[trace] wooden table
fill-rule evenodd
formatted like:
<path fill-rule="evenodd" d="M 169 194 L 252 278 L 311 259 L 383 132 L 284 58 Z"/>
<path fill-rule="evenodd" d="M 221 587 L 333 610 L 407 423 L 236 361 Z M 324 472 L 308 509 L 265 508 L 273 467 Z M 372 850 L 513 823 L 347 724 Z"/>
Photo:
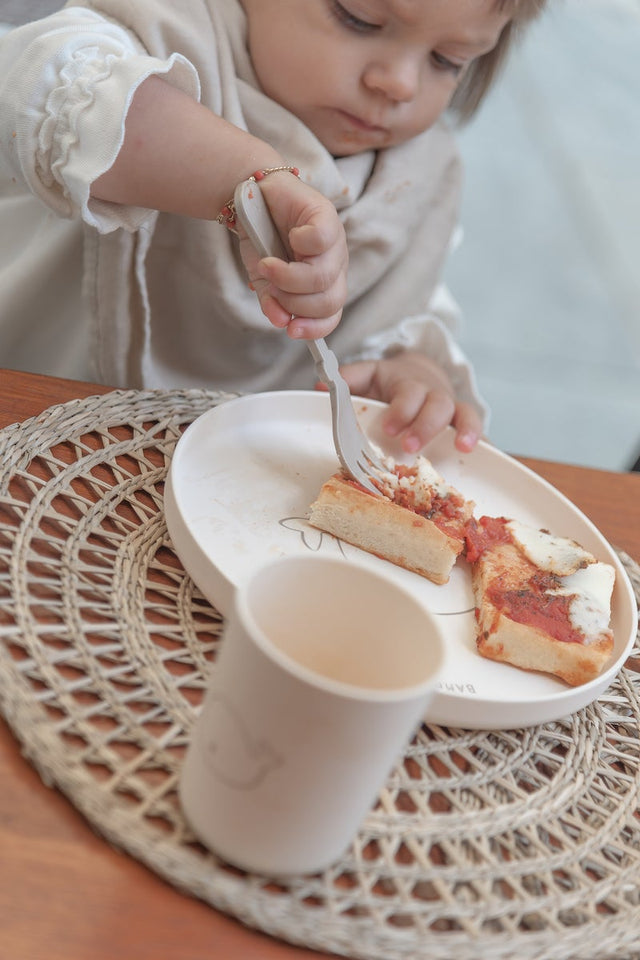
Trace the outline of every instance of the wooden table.
<path fill-rule="evenodd" d="M 136 861 L 116 851 L 95 835 L 63 795 L 44 786 L 35 771 L 21 757 L 19 747 L 5 725 L 0 722 L 0 958 L 12 960 L 217 960 L 311 960 L 321 954 L 296 948 L 247 929 L 206 905 L 180 894 Z M 640 474 L 621 474 L 523 458 L 524 462 L 569 497 L 599 528 L 611 543 L 640 560 Z M 51 404 L 107 391 L 94 385 L 0 370 L 0 427 L 34 416 Z"/>

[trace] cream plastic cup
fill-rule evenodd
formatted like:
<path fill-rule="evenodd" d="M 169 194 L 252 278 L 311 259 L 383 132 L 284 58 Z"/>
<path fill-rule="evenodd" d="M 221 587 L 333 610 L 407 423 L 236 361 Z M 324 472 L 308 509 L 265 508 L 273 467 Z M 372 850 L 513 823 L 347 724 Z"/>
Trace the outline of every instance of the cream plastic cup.
<path fill-rule="evenodd" d="M 409 593 L 391 580 L 346 560 L 311 555 L 279 559 L 260 568 L 238 590 L 181 773 L 180 798 L 187 819 L 201 841 L 228 862 L 250 871 L 271 874 L 311 872 L 325 868 L 345 851 L 422 719 L 444 661 L 444 642 L 437 619 Z"/>

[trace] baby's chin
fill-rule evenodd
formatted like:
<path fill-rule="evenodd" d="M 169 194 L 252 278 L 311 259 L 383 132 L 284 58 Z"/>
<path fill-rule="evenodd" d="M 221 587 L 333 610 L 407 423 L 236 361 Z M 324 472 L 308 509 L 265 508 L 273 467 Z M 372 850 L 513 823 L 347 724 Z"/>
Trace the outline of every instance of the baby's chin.
<path fill-rule="evenodd" d="M 384 149 L 388 147 L 396 145 L 396 142 L 390 135 L 385 137 L 369 136 L 357 136 L 351 137 L 342 135 L 340 137 L 320 139 L 323 145 L 334 158 L 338 159 L 356 155 L 362 153 Z"/>
<path fill-rule="evenodd" d="M 334 159 L 344 158 L 371 151 L 375 152 L 400 145 L 406 142 L 413 137 L 394 136 L 390 133 L 383 137 L 372 137 L 366 140 L 362 139 L 354 140 L 354 142 L 345 142 L 343 137 L 342 141 L 332 147 L 329 143 L 321 141 L 325 147 Z"/>

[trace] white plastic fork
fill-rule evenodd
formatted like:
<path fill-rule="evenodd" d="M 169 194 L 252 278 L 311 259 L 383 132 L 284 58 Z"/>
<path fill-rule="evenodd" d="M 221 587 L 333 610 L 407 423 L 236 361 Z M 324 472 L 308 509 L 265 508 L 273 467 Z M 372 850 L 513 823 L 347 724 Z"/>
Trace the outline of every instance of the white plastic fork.
<path fill-rule="evenodd" d="M 331 405 L 333 440 L 340 463 L 348 475 L 372 494 L 382 496 L 381 492 L 372 480 L 372 471 L 386 471 L 378 456 L 359 426 L 353 406 L 348 385 L 339 372 L 337 357 L 322 338 L 305 340 L 315 362 L 318 376 L 328 387 Z M 289 260 L 289 255 L 272 219 L 257 182 L 244 181 L 235 189 L 234 200 L 236 217 L 261 257 L 274 256 L 280 259 Z"/>

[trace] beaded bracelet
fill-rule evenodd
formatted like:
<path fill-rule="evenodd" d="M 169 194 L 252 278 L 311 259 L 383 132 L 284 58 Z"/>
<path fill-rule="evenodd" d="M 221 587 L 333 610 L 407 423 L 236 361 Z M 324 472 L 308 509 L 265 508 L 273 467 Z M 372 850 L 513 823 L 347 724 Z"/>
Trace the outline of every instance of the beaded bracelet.
<path fill-rule="evenodd" d="M 216 219 L 217 222 L 225 226 L 236 234 L 236 219 L 234 198 L 231 198 L 222 208 Z M 258 182 L 270 174 L 282 171 L 287 171 L 298 177 L 300 176 L 299 168 L 292 166 L 283 165 L 256 171 L 246 179 L 252 182 Z"/>

